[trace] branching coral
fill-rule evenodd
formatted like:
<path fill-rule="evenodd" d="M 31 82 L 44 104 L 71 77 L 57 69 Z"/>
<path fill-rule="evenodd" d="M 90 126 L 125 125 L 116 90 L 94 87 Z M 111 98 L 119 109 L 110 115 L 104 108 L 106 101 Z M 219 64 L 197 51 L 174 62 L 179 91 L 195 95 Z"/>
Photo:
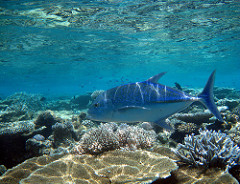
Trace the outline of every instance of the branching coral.
<path fill-rule="evenodd" d="M 119 126 L 116 132 L 117 137 L 120 145 L 120 147 L 130 149 L 137 149 L 142 148 L 140 149 L 148 148 L 152 147 L 156 139 L 156 133 L 152 130 L 153 131 L 148 131 L 144 129 L 139 127 L 129 126 L 127 124 L 123 124 Z"/>
<path fill-rule="evenodd" d="M 82 138 L 80 143 L 82 148 L 85 151 L 83 152 L 94 154 L 98 154 L 108 150 L 112 150 L 116 149 L 119 145 L 119 143 L 116 136 L 113 131 L 112 126 L 111 124 L 101 124 L 98 128 L 94 128 L 90 129 L 90 131 L 84 134 Z"/>
<path fill-rule="evenodd" d="M 145 130 L 144 129 L 139 127 L 129 126 L 126 124 L 122 124 L 118 126 L 114 123 L 108 123 L 106 124 L 101 124 L 99 127 L 95 128 L 91 128 L 88 132 L 84 134 L 80 141 L 79 146 L 77 149 L 80 150 L 85 153 L 98 154 L 105 152 L 103 151 L 113 150 L 119 148 L 130 150 L 132 150 L 148 148 L 152 147 L 156 139 L 157 134 L 153 131 L 149 131 Z"/>
<path fill-rule="evenodd" d="M 230 168 L 235 165 L 239 164 L 240 156 L 240 148 L 231 140 L 229 136 L 224 133 L 214 131 L 210 130 L 203 130 L 199 129 L 200 135 L 189 135 L 184 138 L 184 144 L 178 144 L 177 148 L 174 151 L 178 156 L 181 160 L 181 161 L 194 166 L 215 167 L 226 168 L 226 169 Z"/>

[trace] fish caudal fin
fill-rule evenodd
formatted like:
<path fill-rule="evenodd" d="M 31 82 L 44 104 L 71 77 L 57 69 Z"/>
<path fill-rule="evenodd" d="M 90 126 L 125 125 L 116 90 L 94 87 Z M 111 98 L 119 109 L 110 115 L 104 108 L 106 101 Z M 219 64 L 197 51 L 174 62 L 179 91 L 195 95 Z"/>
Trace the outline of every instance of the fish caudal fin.
<path fill-rule="evenodd" d="M 214 70 L 210 76 L 203 90 L 198 96 L 199 97 L 201 102 L 216 116 L 219 121 L 224 122 L 224 121 L 220 113 L 217 108 L 216 104 L 214 102 L 213 93 L 213 89 L 215 77 L 216 70 Z"/>

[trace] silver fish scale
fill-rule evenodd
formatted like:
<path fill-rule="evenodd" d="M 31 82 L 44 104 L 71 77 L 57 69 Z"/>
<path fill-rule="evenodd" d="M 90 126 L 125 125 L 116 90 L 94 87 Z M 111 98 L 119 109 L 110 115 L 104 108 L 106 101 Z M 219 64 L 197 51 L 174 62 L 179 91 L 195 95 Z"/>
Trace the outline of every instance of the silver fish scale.
<path fill-rule="evenodd" d="M 141 105 L 151 103 L 164 103 L 169 102 L 167 103 L 182 101 L 186 101 L 191 100 L 192 97 L 188 95 L 181 91 L 160 84 L 143 81 L 145 82 L 134 83 L 126 85 L 124 85 L 111 89 L 107 91 L 107 98 L 112 100 L 113 105 L 114 104 L 128 105 Z"/>

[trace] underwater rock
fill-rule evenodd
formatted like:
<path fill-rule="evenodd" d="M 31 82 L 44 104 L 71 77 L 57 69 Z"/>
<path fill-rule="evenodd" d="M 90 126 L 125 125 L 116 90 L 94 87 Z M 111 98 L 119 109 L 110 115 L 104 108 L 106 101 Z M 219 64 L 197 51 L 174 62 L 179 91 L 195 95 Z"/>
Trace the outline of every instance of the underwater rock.
<path fill-rule="evenodd" d="M 153 127 L 151 122 L 142 122 L 140 125 L 140 127 L 146 130 L 153 130 Z"/>
<path fill-rule="evenodd" d="M 240 104 L 240 100 L 238 99 L 239 100 L 234 99 L 230 99 L 224 98 L 225 99 L 221 99 L 216 102 L 217 105 L 220 106 L 226 106 L 231 110 L 238 106 Z"/>
<path fill-rule="evenodd" d="M 227 170 L 235 165 L 239 164 L 240 156 L 240 149 L 230 138 L 227 134 L 210 130 L 203 130 L 199 130 L 200 135 L 193 135 L 195 134 L 187 135 L 184 139 L 184 144 L 178 144 L 177 148 L 172 150 L 178 155 L 182 162 L 197 167 L 202 166 L 206 168 L 215 167 L 222 168 Z"/>
<path fill-rule="evenodd" d="M 37 139 L 33 137 L 33 138 L 28 139 L 26 142 L 26 150 L 29 157 L 39 156 L 45 154 L 49 154 L 50 147 L 52 147 L 52 142 L 48 140 L 37 140 Z"/>
<path fill-rule="evenodd" d="M 37 134 L 33 136 L 33 140 L 34 139 L 38 141 L 44 141 L 45 139 L 45 137 L 40 134 Z"/>
<path fill-rule="evenodd" d="M 214 95 L 219 99 L 225 99 L 223 98 L 230 99 L 240 99 L 240 95 L 239 91 L 235 90 L 237 89 L 231 88 L 215 87 L 214 88 Z"/>
<path fill-rule="evenodd" d="M 205 112 L 189 113 L 177 113 L 172 116 L 172 117 L 185 122 L 189 123 L 189 122 L 197 124 L 200 124 L 210 122 L 214 122 L 209 119 L 214 116 L 213 115 L 210 111 L 203 111 Z"/>
<path fill-rule="evenodd" d="M 180 167 L 179 169 L 172 172 L 171 171 L 171 176 L 165 179 L 159 179 L 152 183 L 153 184 L 171 184 L 169 183 L 178 184 L 193 184 L 197 183 L 210 184 L 235 184 L 239 184 L 239 183 L 236 178 L 235 178 L 230 174 L 229 173 L 219 169 L 215 168 L 208 169 L 202 168 L 196 168 L 185 166 L 184 167 Z"/>
<path fill-rule="evenodd" d="M 31 121 L 21 121 L 19 122 L 11 122 L 5 123 L 7 122 L 1 122 L 0 125 L 0 154 L 1 160 L 0 164 L 4 164 L 7 168 L 14 166 L 20 163 L 30 156 L 26 155 L 25 143 L 26 141 L 34 132 L 39 131 L 35 129 L 35 124 Z"/>
<path fill-rule="evenodd" d="M 23 184 L 28 183 L 39 183 L 37 184 L 46 183 L 98 183 L 102 184 L 119 183 L 149 183 L 158 178 L 165 178 L 170 176 L 170 172 L 178 168 L 175 162 L 167 157 L 159 154 L 146 151 L 129 151 L 117 150 L 115 151 L 109 151 L 98 157 L 90 155 L 74 155 L 70 154 L 58 159 L 47 156 L 36 157 L 25 161 L 25 162 L 9 170 L 0 178 L 0 182 L 4 182 L 19 183 Z"/>

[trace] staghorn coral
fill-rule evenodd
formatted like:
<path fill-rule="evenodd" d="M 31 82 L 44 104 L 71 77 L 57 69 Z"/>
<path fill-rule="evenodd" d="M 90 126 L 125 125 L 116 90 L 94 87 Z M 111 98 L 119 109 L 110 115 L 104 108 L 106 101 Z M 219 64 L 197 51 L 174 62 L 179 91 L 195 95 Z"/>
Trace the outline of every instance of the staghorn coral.
<path fill-rule="evenodd" d="M 189 135 L 184 138 L 184 144 L 178 144 L 176 150 L 174 150 L 181 160 L 181 161 L 194 166 L 203 166 L 207 168 L 211 167 L 230 168 L 235 165 L 239 164 L 240 154 L 240 148 L 236 145 L 233 142 L 228 135 L 219 131 L 218 132 L 210 130 L 203 130 L 199 129 L 200 135 Z"/>
<path fill-rule="evenodd" d="M 175 162 L 167 157 L 160 154 L 146 151 L 136 151 L 116 150 L 107 152 L 98 157 L 90 155 L 75 155 L 69 154 L 63 157 L 54 157 L 46 156 L 37 157 L 27 160 L 21 164 L 7 171 L 0 179 L 0 183 L 9 183 L 13 184 L 18 183 L 24 184 L 31 183 L 36 183 L 40 184 L 47 183 L 89 183 L 107 184 L 114 183 L 149 183 L 158 178 L 165 178 L 170 176 L 170 172 L 177 169 L 178 167 Z"/>

